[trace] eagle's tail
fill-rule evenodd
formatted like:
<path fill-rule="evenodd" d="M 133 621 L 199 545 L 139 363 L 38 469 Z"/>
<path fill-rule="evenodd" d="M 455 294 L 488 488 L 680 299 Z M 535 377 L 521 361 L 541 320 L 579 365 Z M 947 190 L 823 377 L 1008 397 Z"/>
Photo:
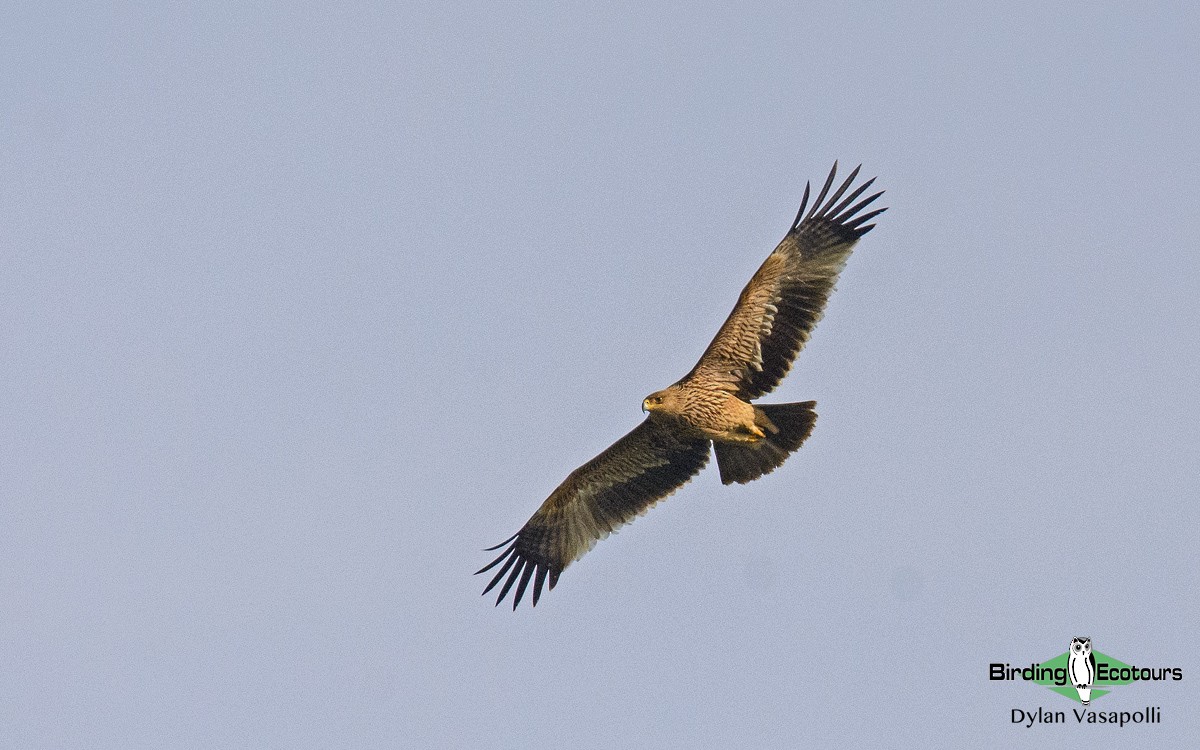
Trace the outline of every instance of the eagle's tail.
<path fill-rule="evenodd" d="M 783 463 L 791 452 L 797 450 L 811 433 L 817 417 L 814 408 L 815 400 L 799 403 L 768 405 L 756 405 L 756 421 L 766 434 L 765 438 L 755 443 L 714 443 L 722 484 L 746 483 L 772 471 Z"/>

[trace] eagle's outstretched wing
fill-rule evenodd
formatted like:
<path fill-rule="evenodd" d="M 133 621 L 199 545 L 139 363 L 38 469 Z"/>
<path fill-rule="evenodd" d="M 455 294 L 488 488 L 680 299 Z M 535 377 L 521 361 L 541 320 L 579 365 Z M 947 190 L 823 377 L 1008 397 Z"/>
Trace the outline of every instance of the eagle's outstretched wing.
<path fill-rule="evenodd" d="M 875 180 L 869 180 L 847 194 L 860 169 L 856 168 L 826 201 L 837 170 L 836 161 L 825 183 L 806 216 L 810 187 L 806 184 L 802 205 L 788 234 L 756 272 L 739 297 L 737 304 L 688 377 L 703 377 L 748 401 L 769 392 L 783 379 L 820 318 L 837 279 L 858 239 L 875 226 L 867 222 L 887 209 L 882 208 L 859 214 L 882 194 L 882 190 L 854 203 Z"/>
<path fill-rule="evenodd" d="M 637 427 L 593 459 L 577 469 L 555 490 L 515 536 L 491 549 L 508 545 L 501 555 L 477 574 L 504 563 L 483 593 L 487 593 L 508 575 L 497 599 L 497 606 L 517 581 L 513 609 L 519 604 L 530 580 L 535 574 L 532 600 L 535 607 L 548 575 L 550 590 L 554 587 L 560 574 L 568 565 L 591 549 L 597 541 L 641 514 L 685 483 L 705 466 L 710 454 L 710 441 L 683 437 L 647 419 Z"/>

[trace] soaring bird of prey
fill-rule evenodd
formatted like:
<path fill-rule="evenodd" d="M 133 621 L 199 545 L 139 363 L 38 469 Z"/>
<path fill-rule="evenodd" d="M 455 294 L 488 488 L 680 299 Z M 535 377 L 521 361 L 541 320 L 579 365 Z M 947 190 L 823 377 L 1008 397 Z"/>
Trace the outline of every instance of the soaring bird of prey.
<path fill-rule="evenodd" d="M 476 574 L 501 566 L 483 593 L 504 582 L 497 599 L 498 606 L 515 584 L 514 611 L 533 579 L 532 603 L 536 606 L 547 578 L 552 590 L 563 570 L 613 531 L 626 524 L 686 483 L 706 465 L 712 445 L 723 484 L 750 482 L 780 466 L 807 439 L 816 421 L 815 401 L 784 404 L 751 404 L 779 384 L 811 333 L 856 242 L 875 226 L 868 222 L 886 209 L 881 207 L 862 214 L 883 192 L 858 200 L 875 179 L 851 189 L 859 167 L 830 195 L 837 169 L 836 163 L 808 212 L 809 184 L 790 230 L 744 288 L 734 308 L 692 370 L 679 381 L 646 397 L 641 405 L 648 418 L 606 450 L 571 473 L 550 495 L 516 535 L 487 551 L 505 548 L 502 554 Z"/>

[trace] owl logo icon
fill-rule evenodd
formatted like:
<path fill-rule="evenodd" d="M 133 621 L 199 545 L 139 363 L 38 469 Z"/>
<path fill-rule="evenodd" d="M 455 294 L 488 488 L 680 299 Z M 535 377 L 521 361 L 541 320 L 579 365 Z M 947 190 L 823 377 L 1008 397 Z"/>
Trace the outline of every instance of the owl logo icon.
<path fill-rule="evenodd" d="M 1074 637 L 1070 645 L 1068 663 L 1068 673 L 1072 683 L 1078 692 L 1081 703 L 1085 706 L 1089 705 L 1092 685 L 1095 679 L 1096 663 L 1092 650 L 1090 638 Z"/>

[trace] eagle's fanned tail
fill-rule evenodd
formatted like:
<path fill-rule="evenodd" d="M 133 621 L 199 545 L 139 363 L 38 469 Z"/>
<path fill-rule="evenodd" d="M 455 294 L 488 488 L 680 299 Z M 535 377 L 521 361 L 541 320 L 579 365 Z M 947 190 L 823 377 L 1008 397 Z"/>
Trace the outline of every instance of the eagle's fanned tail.
<path fill-rule="evenodd" d="M 766 437 L 755 443 L 715 443 L 714 448 L 721 480 L 723 484 L 739 483 L 744 484 L 773 471 L 784 463 L 790 454 L 799 449 L 811 433 L 816 421 L 815 400 L 800 403 L 756 405 L 758 412 L 767 418 L 763 421 Z"/>

